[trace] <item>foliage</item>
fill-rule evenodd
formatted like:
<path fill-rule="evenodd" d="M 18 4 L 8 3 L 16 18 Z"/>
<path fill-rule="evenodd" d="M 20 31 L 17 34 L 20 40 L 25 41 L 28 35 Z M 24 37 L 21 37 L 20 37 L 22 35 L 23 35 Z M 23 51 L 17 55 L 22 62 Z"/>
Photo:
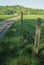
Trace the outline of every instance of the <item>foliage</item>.
<path fill-rule="evenodd" d="M 23 10 L 23 12 L 25 15 L 28 14 L 35 14 L 44 15 L 44 10 L 40 9 L 36 9 L 32 8 L 34 9 L 30 8 L 28 8 L 21 6 L 18 5 L 14 6 L 0 6 L 0 15 L 8 15 L 17 13 L 20 14 Z"/>
<path fill-rule="evenodd" d="M 44 65 L 44 47 L 43 49 L 44 45 L 44 19 L 42 19 L 42 25 L 41 29 L 42 29 L 41 35 L 40 46 L 40 50 L 39 55 L 41 56 L 34 56 L 33 51 L 33 46 L 35 35 L 35 30 L 36 22 L 36 18 L 39 16 L 35 15 L 32 15 L 28 16 L 30 15 L 26 15 L 24 16 L 23 25 L 24 25 L 23 28 L 24 28 L 23 31 L 23 36 L 21 33 L 21 25 L 20 27 L 21 23 L 20 20 L 16 21 L 10 28 L 5 35 L 0 41 L 0 65 Z M 40 16 L 41 18 L 43 17 L 41 16 Z M 33 18 L 33 16 L 34 16 L 34 17 Z"/>

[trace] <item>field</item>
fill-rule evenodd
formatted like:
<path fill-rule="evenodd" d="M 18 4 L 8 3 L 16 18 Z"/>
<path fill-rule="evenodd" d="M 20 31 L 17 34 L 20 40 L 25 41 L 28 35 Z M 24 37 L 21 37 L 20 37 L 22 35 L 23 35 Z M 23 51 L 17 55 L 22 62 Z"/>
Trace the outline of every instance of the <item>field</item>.
<path fill-rule="evenodd" d="M 44 15 L 39 15 L 41 16 L 37 15 L 24 15 L 23 20 L 23 26 L 21 31 L 21 19 L 18 19 L 10 28 L 5 35 L 0 41 L 0 65 L 44 65 Z M 40 56 L 34 56 L 33 51 L 34 42 L 35 36 L 36 24 L 36 20 L 39 16 L 42 20 L 41 27 L 41 35 L 40 40 L 40 44 L 39 48 L 40 46 L 39 53 Z"/>
<path fill-rule="evenodd" d="M 14 15 L 0 15 L 0 22 L 6 20 L 7 19 L 9 19 L 16 16 Z"/>

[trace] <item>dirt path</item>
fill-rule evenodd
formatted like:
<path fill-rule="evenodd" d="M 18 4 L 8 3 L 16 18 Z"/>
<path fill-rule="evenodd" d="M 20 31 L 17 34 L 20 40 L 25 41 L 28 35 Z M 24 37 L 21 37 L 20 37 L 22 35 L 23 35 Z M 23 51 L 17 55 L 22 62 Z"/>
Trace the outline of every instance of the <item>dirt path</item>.
<path fill-rule="evenodd" d="M 0 22 L 0 40 L 2 38 L 10 26 L 16 21 L 18 17 L 14 17 L 16 18 L 12 18 L 2 22 Z"/>

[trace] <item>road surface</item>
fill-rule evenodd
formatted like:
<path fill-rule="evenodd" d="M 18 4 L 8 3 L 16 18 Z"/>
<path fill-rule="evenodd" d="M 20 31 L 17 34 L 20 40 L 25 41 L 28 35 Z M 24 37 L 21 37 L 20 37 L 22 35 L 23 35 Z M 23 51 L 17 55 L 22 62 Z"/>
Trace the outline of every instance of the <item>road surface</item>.
<path fill-rule="evenodd" d="M 14 17 L 16 18 L 13 18 L 6 20 L 2 22 L 0 22 L 0 39 L 2 39 L 2 38 L 10 26 L 16 21 L 18 17 Z"/>

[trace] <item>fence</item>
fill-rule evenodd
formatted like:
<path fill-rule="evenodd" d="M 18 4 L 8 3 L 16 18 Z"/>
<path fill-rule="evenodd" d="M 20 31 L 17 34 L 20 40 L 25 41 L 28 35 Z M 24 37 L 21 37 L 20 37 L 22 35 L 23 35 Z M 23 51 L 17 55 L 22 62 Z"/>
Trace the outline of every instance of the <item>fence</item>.
<path fill-rule="evenodd" d="M 40 37 L 41 29 L 41 18 L 38 18 L 36 22 L 36 31 L 34 43 L 34 53 L 37 54 L 38 54 L 39 48 Z M 23 33 L 23 12 L 21 12 L 21 27 Z M 33 38 L 33 36 L 31 35 L 32 40 Z M 29 33 L 31 32 L 26 31 Z"/>

